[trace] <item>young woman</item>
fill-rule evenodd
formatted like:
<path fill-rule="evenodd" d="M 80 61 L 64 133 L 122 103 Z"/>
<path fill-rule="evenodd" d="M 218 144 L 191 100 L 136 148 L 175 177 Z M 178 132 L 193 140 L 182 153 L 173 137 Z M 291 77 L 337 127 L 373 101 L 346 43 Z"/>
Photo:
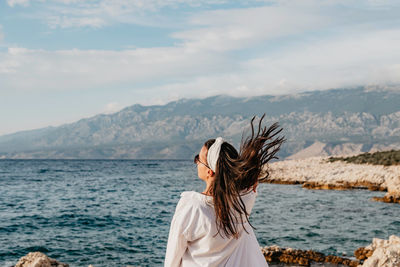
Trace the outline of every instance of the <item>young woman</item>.
<path fill-rule="evenodd" d="M 277 123 L 268 128 L 262 126 L 262 115 L 256 132 L 253 124 L 255 117 L 251 121 L 251 136 L 242 141 L 239 154 L 233 146 L 220 137 L 206 141 L 199 154 L 195 157 L 194 161 L 197 165 L 198 175 L 206 184 L 205 190 L 201 193 L 191 191 L 182 193 L 171 223 L 165 260 L 165 267 L 178 266 L 242 266 L 247 267 L 268 266 L 253 231 L 253 227 L 248 219 L 255 201 L 258 183 L 267 179 L 269 175 L 265 164 L 274 158 L 285 138 L 277 136 L 281 131 Z"/>

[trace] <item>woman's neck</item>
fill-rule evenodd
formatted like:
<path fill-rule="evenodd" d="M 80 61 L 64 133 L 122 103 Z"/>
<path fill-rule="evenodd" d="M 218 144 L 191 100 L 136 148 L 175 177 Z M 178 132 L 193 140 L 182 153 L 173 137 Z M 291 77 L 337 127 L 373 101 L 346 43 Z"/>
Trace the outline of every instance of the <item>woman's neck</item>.
<path fill-rule="evenodd" d="M 211 196 L 211 195 L 210 191 L 211 193 L 211 188 L 212 184 L 210 183 L 206 183 L 206 187 L 204 191 L 201 193 L 205 195 Z"/>

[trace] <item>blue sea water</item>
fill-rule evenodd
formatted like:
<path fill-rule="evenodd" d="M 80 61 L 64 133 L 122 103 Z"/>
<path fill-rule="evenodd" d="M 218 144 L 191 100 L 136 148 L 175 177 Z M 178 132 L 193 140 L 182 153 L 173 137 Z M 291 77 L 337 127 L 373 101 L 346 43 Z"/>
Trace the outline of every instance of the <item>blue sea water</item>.
<path fill-rule="evenodd" d="M 190 190 L 203 191 L 203 182 L 197 178 L 196 168 L 191 161 L 157 160 L 0 160 L 0 266 L 10 266 L 15 264 L 19 258 L 33 251 L 41 251 L 51 257 L 74 266 L 87 266 L 92 263 L 95 267 L 107 266 L 162 266 L 170 223 L 176 204 L 182 191 Z M 311 249 L 328 254 L 352 256 L 355 249 L 369 244 L 374 237 L 387 239 L 392 234 L 400 235 L 400 205 L 370 201 L 372 196 L 383 196 L 383 192 L 372 192 L 364 190 L 346 191 L 306 190 L 300 186 L 265 184 L 260 184 L 258 197 L 251 218 L 258 239 L 261 246 L 274 244 L 302 249 Z"/>

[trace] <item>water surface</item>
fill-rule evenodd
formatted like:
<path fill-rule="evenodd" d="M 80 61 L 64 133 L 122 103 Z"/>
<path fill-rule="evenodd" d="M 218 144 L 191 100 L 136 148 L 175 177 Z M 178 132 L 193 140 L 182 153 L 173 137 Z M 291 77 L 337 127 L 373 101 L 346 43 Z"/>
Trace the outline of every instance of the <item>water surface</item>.
<path fill-rule="evenodd" d="M 19 258 L 33 251 L 41 251 L 54 258 L 71 266 L 87 266 L 92 263 L 95 267 L 105 266 L 162 266 L 170 222 L 181 191 L 190 190 L 201 191 L 203 187 L 202 181 L 197 178 L 196 168 L 191 161 L 157 160 L 0 160 L 0 266 L 10 266 L 15 264 Z M 382 196 L 383 192 L 372 192 L 363 190 L 349 191 L 329 191 L 307 190 L 297 186 L 262 184 L 259 188 L 259 194 L 250 220 L 256 228 L 256 234 L 261 246 L 274 244 L 302 249 L 313 249 L 327 254 L 344 255 L 352 255 L 355 249 L 369 244 L 374 236 L 387 239 L 389 235 L 400 233 L 400 205 L 369 201 L 372 196 Z"/>

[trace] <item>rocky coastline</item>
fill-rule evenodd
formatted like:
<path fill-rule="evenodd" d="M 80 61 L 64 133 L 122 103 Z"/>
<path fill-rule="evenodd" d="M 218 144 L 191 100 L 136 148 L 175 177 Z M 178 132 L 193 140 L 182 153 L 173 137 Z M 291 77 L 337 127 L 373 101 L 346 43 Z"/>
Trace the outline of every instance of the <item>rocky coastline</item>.
<path fill-rule="evenodd" d="M 374 191 L 386 191 L 387 193 L 383 198 L 375 197 L 374 200 L 390 203 L 400 203 L 400 165 L 385 166 L 381 165 L 361 164 L 348 163 L 340 161 L 330 162 L 327 157 L 313 157 L 309 158 L 296 160 L 288 160 L 271 163 L 267 169 L 270 173 L 270 177 L 267 182 L 278 184 L 301 184 L 304 188 L 311 189 L 336 190 L 366 189 Z"/>
<path fill-rule="evenodd" d="M 375 237 L 370 245 L 366 247 L 361 247 L 354 251 L 355 258 L 345 258 L 333 255 L 328 255 L 310 250 L 302 250 L 290 248 L 281 248 L 277 246 L 271 246 L 262 248 L 262 251 L 265 258 L 269 263 L 276 263 L 295 264 L 299 266 L 310 266 L 314 263 L 328 263 L 340 266 L 361 267 L 396 267 L 400 266 L 400 236 L 391 235 L 388 240 L 384 240 L 376 238 Z"/>

